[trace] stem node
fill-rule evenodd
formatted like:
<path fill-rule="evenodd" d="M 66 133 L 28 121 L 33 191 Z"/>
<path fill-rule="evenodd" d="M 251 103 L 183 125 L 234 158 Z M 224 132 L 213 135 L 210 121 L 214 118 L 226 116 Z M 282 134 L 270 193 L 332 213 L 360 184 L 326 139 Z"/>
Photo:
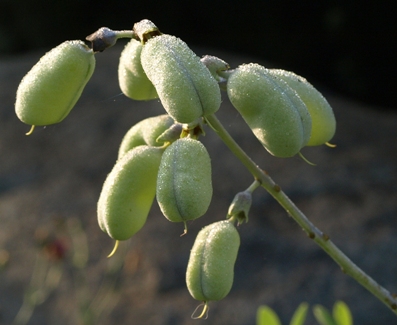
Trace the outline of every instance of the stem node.
<path fill-rule="evenodd" d="M 323 233 L 322 238 L 326 241 L 330 240 L 330 238 L 327 234 Z"/>
<path fill-rule="evenodd" d="M 277 184 L 276 183 L 273 187 L 273 189 L 277 192 L 281 192 L 281 187 Z"/>

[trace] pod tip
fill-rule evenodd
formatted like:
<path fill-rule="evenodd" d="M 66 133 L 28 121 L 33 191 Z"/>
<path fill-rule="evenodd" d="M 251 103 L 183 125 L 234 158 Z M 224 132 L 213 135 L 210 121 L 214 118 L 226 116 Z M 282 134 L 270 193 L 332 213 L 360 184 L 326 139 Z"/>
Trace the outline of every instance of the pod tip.
<path fill-rule="evenodd" d="M 119 244 L 119 240 L 116 240 L 115 243 L 113 250 L 111 252 L 107 257 L 108 258 L 112 257 L 114 255 L 118 248 Z"/>
<path fill-rule="evenodd" d="M 32 134 L 35 128 L 35 125 L 32 125 L 30 129 L 26 134 L 28 136 Z"/>

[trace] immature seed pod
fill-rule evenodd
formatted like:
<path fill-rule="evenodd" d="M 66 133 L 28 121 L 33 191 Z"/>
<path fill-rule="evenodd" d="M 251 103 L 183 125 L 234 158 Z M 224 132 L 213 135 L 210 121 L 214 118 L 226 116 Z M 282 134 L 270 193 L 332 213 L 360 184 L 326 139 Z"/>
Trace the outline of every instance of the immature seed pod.
<path fill-rule="evenodd" d="M 141 60 L 144 71 L 155 87 L 162 103 L 166 111 L 179 123 L 191 123 L 203 116 L 211 114 L 217 111 L 221 102 L 220 90 L 216 80 L 212 76 L 210 72 L 190 48 L 181 40 L 173 36 L 163 34 L 149 39 L 143 47 L 141 55 Z"/>
<path fill-rule="evenodd" d="M 292 72 L 278 69 L 268 69 L 269 73 L 276 78 L 278 78 L 286 82 L 290 87 L 296 91 L 299 96 L 306 105 L 312 120 L 312 127 L 310 139 L 306 146 L 312 146 L 321 145 L 331 140 L 335 133 L 336 127 L 336 120 L 332 108 L 322 94 L 315 88 L 304 78 Z"/>
<path fill-rule="evenodd" d="M 143 45 L 138 41 L 134 39 L 131 39 L 122 52 L 120 57 L 118 69 L 118 78 L 120 87 L 122 91 L 126 96 L 135 100 L 150 100 L 158 97 L 156 90 L 153 85 L 147 77 L 141 65 L 141 53 Z"/>
<path fill-rule="evenodd" d="M 97 207 L 98 221 L 100 228 L 112 238 L 116 240 L 127 240 L 143 227 L 155 196 L 157 175 L 163 150 L 157 147 L 144 146 L 140 146 L 131 150 L 118 160 L 114 167 L 107 177 L 105 181 L 99 198 Z"/>
<path fill-rule="evenodd" d="M 213 189 L 212 191 L 211 165 L 210 158 L 206 149 L 200 141 L 189 138 L 180 138 L 165 149 L 161 162 L 158 175 L 156 197 L 162 212 L 166 218 L 173 222 L 184 222 L 195 219 L 203 215 L 207 210 L 211 201 Z"/>
<path fill-rule="evenodd" d="M 227 90 L 229 98 L 234 107 L 238 110 L 254 134 L 266 149 L 273 155 L 279 157 L 291 157 L 299 153 L 302 147 L 306 145 L 309 140 L 311 132 L 311 118 L 306 106 L 294 90 L 293 90 L 284 82 L 280 81 L 276 82 L 273 77 L 269 74 L 267 69 L 257 64 L 247 64 L 238 67 L 233 74 L 229 77 L 227 85 Z"/>
<path fill-rule="evenodd" d="M 62 121 L 69 113 L 79 98 L 85 86 L 89 80 L 95 68 L 95 60 L 93 51 L 86 46 L 84 42 L 80 41 L 66 41 L 45 54 L 40 60 L 25 76 L 18 87 L 15 106 L 16 114 L 21 121 L 32 126 L 38 126 L 54 124 Z"/>
<path fill-rule="evenodd" d="M 207 68 L 215 79 L 216 79 L 218 83 L 223 81 L 224 79 L 218 75 L 221 73 L 229 69 L 230 67 L 228 63 L 221 59 L 217 57 L 208 55 L 204 55 L 200 60 Z"/>
<path fill-rule="evenodd" d="M 234 265 L 236 260 L 240 242 L 239 234 L 232 222 L 224 220 L 209 225 L 203 228 L 198 234 L 191 251 L 186 274 L 186 279 L 187 287 L 192 297 L 197 300 L 206 302 L 223 299 L 230 291 L 233 283 L 234 273 Z"/>
<path fill-rule="evenodd" d="M 163 143 L 156 142 L 156 140 L 160 135 L 174 124 L 174 120 L 167 114 L 161 115 L 147 118 L 139 122 L 130 128 L 125 135 L 120 145 L 118 155 L 118 160 L 127 152 L 133 148 L 140 145 L 159 146 L 163 145 Z"/>

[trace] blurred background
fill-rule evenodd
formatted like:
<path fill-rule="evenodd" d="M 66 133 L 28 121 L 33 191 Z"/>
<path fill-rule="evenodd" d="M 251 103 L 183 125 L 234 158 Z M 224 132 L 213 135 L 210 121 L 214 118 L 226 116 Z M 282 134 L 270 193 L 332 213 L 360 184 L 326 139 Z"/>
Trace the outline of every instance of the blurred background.
<path fill-rule="evenodd" d="M 394 108 L 395 76 L 397 69 L 395 43 L 397 32 L 397 3 L 389 0 L 369 1 L 348 0 L 344 1 L 306 0 L 301 1 L 277 0 L 238 1 L 234 2 L 222 0 L 184 1 L 174 0 L 160 1 L 48 0 L 1 0 L 0 5 L 0 51 L 1 55 L 25 52 L 38 47 L 52 47 L 67 39 L 83 39 L 98 28 L 104 26 L 114 29 L 130 29 L 134 22 L 147 18 L 155 22 L 161 31 L 179 36 L 189 44 L 219 49 L 262 58 L 303 75 L 310 80 L 315 80 L 345 95 L 367 103 L 380 105 L 386 108 Z"/>
<path fill-rule="evenodd" d="M 310 166 L 300 158 L 280 159 L 271 156 L 262 147 L 225 97 L 217 115 L 232 135 L 261 168 L 265 169 L 308 217 L 336 243 L 351 259 L 392 292 L 397 292 L 397 120 L 395 99 L 395 74 L 396 2 L 390 1 L 248 1 L 155 1 L 151 2 L 60 0 L 0 0 L 0 320 L 0 324 L 59 325 L 97 325 L 124 324 L 185 325 L 202 324 L 189 318 L 198 302 L 191 298 L 186 288 L 184 276 L 189 253 L 197 232 L 206 224 L 223 219 L 234 195 L 250 185 L 252 177 L 209 128 L 203 140 L 213 160 L 214 197 L 207 215 L 189 224 L 189 234 L 181 238 L 182 225 L 167 222 L 155 202 L 145 227 L 130 240 L 124 242 L 113 259 L 105 259 L 114 242 L 98 228 L 96 216 L 96 204 L 104 179 L 114 165 L 120 141 L 130 127 L 144 118 L 165 113 L 159 101 L 143 102 L 132 101 L 121 94 L 117 79 L 118 58 L 126 40 L 96 56 L 96 70 L 74 109 L 62 123 L 39 128 L 29 137 L 24 136 L 30 127 L 18 121 L 14 111 L 15 92 L 21 79 L 46 51 L 67 39 L 83 39 L 103 25 L 116 30 L 129 28 L 144 17 L 153 20 L 162 32 L 177 35 L 189 44 L 199 56 L 206 54 L 218 55 L 235 67 L 241 63 L 256 62 L 269 66 L 291 70 L 305 77 L 323 93 L 333 108 L 338 122 L 334 149 L 323 146 L 303 149 L 303 154 L 318 166 Z M 260 305 L 268 304 L 279 313 L 283 324 L 287 324 L 295 308 L 303 301 L 332 308 L 334 301 L 342 299 L 352 310 L 356 325 L 397 324 L 395 315 L 364 289 L 343 273 L 330 257 L 314 244 L 287 214 L 264 190 L 255 191 L 249 222 L 239 227 L 241 245 L 236 267 L 233 289 L 224 300 L 212 303 L 207 324 L 255 325 L 255 312 Z M 305 325 L 317 325 L 311 313 Z"/>

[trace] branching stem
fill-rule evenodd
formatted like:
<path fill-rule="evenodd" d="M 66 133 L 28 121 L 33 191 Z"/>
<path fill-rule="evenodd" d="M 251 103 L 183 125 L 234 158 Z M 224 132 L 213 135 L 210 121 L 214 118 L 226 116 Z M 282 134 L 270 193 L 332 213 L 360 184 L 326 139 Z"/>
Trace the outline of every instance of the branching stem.
<path fill-rule="evenodd" d="M 355 264 L 334 244 L 326 234 L 319 230 L 289 198 L 273 180 L 270 176 L 257 166 L 238 144 L 234 140 L 215 115 L 208 115 L 205 119 L 232 152 L 244 165 L 248 170 L 261 184 L 279 203 L 287 212 L 301 227 L 307 234 L 312 239 L 339 265 L 344 273 L 350 276 L 375 296 L 397 315 L 397 297 L 393 295 L 386 289 L 380 285 Z"/>

